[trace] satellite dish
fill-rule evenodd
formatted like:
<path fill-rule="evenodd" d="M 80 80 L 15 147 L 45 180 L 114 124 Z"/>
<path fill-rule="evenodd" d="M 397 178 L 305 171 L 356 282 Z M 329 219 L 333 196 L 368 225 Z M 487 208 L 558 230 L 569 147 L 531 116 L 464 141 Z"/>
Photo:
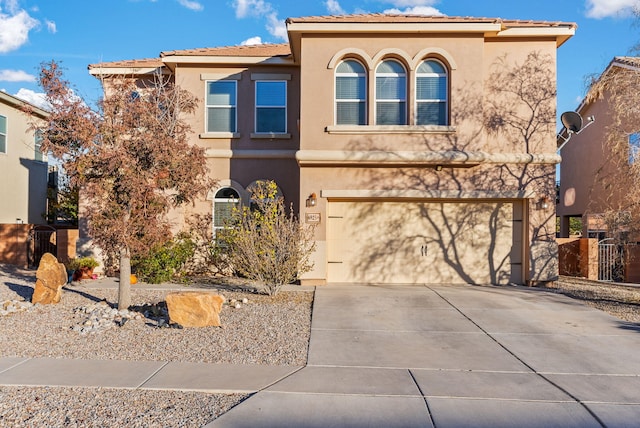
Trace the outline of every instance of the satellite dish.
<path fill-rule="evenodd" d="M 573 134 L 578 134 L 588 127 L 590 125 L 595 122 L 595 116 L 587 116 L 588 123 L 583 127 L 583 120 L 580 114 L 576 112 L 572 111 L 568 111 L 561 114 L 561 121 L 567 132 L 565 137 L 562 132 L 557 135 L 558 139 L 562 140 L 562 143 L 557 149 L 559 152 L 570 139 Z"/>
<path fill-rule="evenodd" d="M 569 112 L 564 112 L 561 116 L 561 121 L 564 127 L 570 132 L 578 133 L 582 129 L 583 121 L 582 117 L 578 113 L 571 111 L 567 111 Z"/>

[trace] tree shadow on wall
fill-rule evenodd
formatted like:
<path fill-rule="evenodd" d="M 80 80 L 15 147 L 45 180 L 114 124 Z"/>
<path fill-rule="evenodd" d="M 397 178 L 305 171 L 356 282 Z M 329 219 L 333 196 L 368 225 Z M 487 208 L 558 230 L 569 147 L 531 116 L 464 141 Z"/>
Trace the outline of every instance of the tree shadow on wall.
<path fill-rule="evenodd" d="M 451 124 L 457 131 L 450 133 L 405 134 L 401 137 L 402 147 L 398 147 L 399 138 L 372 136 L 352 139 L 346 148 L 362 158 L 366 153 L 394 151 L 400 164 L 370 168 L 355 168 L 354 188 L 374 190 L 371 199 L 345 205 L 344 212 L 329 214 L 328 224 L 350 241 L 344 245 L 346 275 L 369 282 L 384 282 L 521 283 L 527 263 L 522 246 L 531 242 L 528 266 L 533 282 L 538 276 L 546 277 L 557 265 L 557 254 L 555 250 L 555 211 L 553 206 L 542 207 L 540 200 L 555 200 L 555 165 L 539 155 L 555 153 L 555 75 L 549 64 L 554 64 L 552 58 L 533 51 L 520 64 L 502 56 L 493 65 L 484 83 L 467 83 L 451 95 Z M 432 159 L 424 162 L 402 159 L 402 151 L 438 155 L 443 169 L 437 170 Z M 329 224 L 344 220 L 348 231 Z"/>

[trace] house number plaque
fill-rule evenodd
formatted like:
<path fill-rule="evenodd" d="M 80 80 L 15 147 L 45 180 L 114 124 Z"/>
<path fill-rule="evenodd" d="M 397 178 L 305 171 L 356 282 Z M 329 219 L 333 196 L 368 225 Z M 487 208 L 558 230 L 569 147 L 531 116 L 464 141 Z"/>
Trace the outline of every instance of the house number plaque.
<path fill-rule="evenodd" d="M 322 222 L 321 221 L 321 214 L 319 213 L 306 213 L 306 218 L 305 216 L 306 222 L 307 223 L 314 223 L 314 224 Z"/>

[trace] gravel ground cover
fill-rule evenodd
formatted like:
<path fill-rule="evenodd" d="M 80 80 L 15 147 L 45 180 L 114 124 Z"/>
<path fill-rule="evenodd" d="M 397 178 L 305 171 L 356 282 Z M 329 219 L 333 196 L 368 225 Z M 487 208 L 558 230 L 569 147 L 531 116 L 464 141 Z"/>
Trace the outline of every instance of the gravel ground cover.
<path fill-rule="evenodd" d="M 608 313 L 625 321 L 635 323 L 640 323 L 640 286 L 627 286 L 619 284 L 611 284 L 569 277 L 560 277 L 559 281 L 546 285 L 547 289 L 564 294 L 570 297 L 581 300 L 587 305 Z"/>
<path fill-rule="evenodd" d="M 245 291 L 234 285 L 208 285 L 202 286 L 217 290 L 227 298 L 239 302 L 223 306 L 221 314 L 222 327 L 184 328 L 167 328 L 163 318 L 163 301 L 167 291 L 142 290 L 132 285 L 132 302 L 141 316 L 129 319 L 121 326 L 114 324 L 97 332 L 83 333 L 78 327 L 88 322 L 84 309 L 104 300 L 113 306 L 117 299 L 117 289 L 93 289 L 80 285 L 66 286 L 60 303 L 55 305 L 38 305 L 0 317 L 0 357 L 44 357 L 78 359 L 110 359 L 140 361 L 172 361 L 239 364 L 306 365 L 313 293 L 302 291 L 282 292 L 272 297 Z M 54 388 L 0 387 L 0 427 L 99 427 L 112 426 L 141 427 L 199 427 L 224 413 L 248 396 L 242 395 L 170 391 L 125 390 L 93 388 Z M 0 308 L 7 301 L 30 300 L 36 273 L 0 265 Z"/>

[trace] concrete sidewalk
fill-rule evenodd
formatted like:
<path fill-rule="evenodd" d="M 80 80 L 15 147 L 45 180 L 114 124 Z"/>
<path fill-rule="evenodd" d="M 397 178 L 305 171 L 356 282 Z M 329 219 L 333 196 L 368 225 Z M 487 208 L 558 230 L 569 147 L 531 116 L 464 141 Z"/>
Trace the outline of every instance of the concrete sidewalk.
<path fill-rule="evenodd" d="M 316 289 L 308 366 L 253 396 L 207 426 L 214 427 L 548 427 L 612 427 L 637 426 L 640 419 L 640 326 L 627 324 L 566 297 L 534 289 L 460 286 L 393 287 L 329 286 Z"/>
<path fill-rule="evenodd" d="M 70 386 L 256 393 L 207 427 L 494 427 L 603 426 L 612 427 L 637 426 L 640 419 L 640 326 L 624 322 L 567 297 L 534 289 L 515 287 L 433 286 L 329 286 L 316 288 L 308 366 L 238 366 L 215 364 L 12 358 L 0 358 L 0 385 Z"/>

